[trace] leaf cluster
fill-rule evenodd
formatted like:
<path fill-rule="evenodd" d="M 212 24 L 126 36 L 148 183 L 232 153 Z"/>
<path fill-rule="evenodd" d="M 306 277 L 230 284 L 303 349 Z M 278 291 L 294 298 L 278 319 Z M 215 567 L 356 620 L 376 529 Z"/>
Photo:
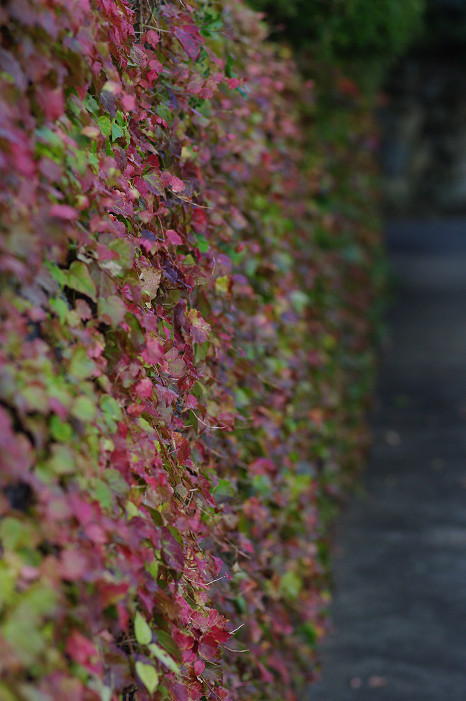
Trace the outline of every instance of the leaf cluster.
<path fill-rule="evenodd" d="M 124 0 L 17 0 L 2 4 L 0 69 L 0 212 L 0 545 L 0 697 L 8 701 L 192 699 L 295 699 L 299 688 L 316 673 L 315 644 L 325 629 L 328 598 L 327 522 L 363 455 L 368 440 L 364 420 L 373 367 L 374 307 L 379 239 L 370 201 L 372 191 L 370 122 L 365 105 L 341 76 L 335 76 L 335 90 L 348 107 L 339 138 L 314 122 L 308 134 L 301 115 L 312 108 L 312 86 L 302 81 L 287 50 L 267 44 L 259 17 L 236 0 L 140 3 L 136 10 Z"/>

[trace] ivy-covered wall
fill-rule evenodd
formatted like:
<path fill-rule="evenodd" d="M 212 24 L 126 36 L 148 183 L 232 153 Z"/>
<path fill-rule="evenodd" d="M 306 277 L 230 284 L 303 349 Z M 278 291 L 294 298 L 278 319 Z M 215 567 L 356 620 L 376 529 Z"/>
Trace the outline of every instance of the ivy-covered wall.
<path fill-rule="evenodd" d="M 341 109 L 317 132 L 313 82 L 301 79 L 288 49 L 266 43 L 267 28 L 238 0 L 202 0 L 129 3 L 123 0 L 6 0 L 0 7 L 0 349 L 0 697 L 5 701 L 122 701 L 153 699 L 295 699 L 316 673 L 315 644 L 325 630 L 328 598 L 327 522 L 364 455 L 367 439 L 364 417 L 372 378 L 375 304 L 380 267 L 378 230 L 373 201 L 373 128 L 367 104 L 354 83 L 334 71 L 332 98 Z"/>

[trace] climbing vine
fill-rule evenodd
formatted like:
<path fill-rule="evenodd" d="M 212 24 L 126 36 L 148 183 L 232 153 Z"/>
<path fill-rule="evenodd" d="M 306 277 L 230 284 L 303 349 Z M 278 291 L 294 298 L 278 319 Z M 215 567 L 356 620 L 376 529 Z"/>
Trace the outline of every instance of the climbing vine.
<path fill-rule="evenodd" d="M 301 685 L 316 675 L 315 643 L 324 631 L 327 601 L 326 520 L 366 446 L 364 415 L 372 363 L 374 279 L 372 266 L 379 245 L 373 220 L 363 209 L 371 178 L 354 172 L 347 183 L 330 163 L 352 172 L 355 162 L 370 163 L 369 123 L 360 120 L 365 111 L 352 95 L 360 124 L 332 155 L 320 146 L 304 158 L 310 142 L 303 112 L 313 121 L 313 84 L 301 80 L 287 49 L 269 45 L 260 18 L 236 0 L 167 1 L 132 3 L 122 0 L 7 0 L 0 9 L 0 210 L 0 543 L 0 696 L 7 701 L 153 699 L 295 699 Z"/>

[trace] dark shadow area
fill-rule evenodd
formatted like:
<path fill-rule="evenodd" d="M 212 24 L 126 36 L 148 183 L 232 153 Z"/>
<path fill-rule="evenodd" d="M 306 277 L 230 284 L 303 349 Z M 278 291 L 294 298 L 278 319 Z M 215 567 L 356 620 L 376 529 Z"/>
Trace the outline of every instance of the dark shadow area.
<path fill-rule="evenodd" d="M 388 219 L 395 215 L 425 217 L 440 215 L 446 216 L 466 214 L 466 3 L 461 0 L 429 0 L 425 32 L 417 44 L 394 64 L 385 81 L 382 104 L 379 113 L 382 136 L 380 158 L 384 178 L 385 212 Z"/>

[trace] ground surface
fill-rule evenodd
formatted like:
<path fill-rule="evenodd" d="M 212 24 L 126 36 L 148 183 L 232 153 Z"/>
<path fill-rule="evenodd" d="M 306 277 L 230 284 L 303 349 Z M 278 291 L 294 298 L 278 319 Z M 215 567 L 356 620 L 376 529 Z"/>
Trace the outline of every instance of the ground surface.
<path fill-rule="evenodd" d="M 466 221 L 429 223 L 394 223 L 388 226 L 388 238 L 394 271 L 399 279 L 398 299 L 390 313 L 391 341 L 384 354 L 376 409 L 373 416 L 374 444 L 364 483 L 366 492 L 354 498 L 339 527 L 334 562 L 336 589 L 332 612 L 335 630 L 324 648 L 324 680 L 311 691 L 308 701 L 466 701 Z"/>

